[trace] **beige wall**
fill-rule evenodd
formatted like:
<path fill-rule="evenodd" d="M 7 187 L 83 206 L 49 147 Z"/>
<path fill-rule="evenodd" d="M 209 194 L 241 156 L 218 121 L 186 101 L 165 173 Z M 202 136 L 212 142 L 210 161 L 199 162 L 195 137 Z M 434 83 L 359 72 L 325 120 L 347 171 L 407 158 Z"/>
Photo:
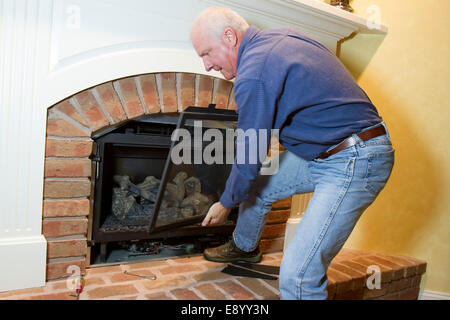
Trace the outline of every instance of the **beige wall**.
<path fill-rule="evenodd" d="M 367 18 L 373 14 L 366 11 L 370 5 L 377 5 L 380 10 L 382 23 L 388 25 L 389 29 L 387 36 L 367 35 L 358 35 L 342 43 L 340 57 L 375 104 L 388 126 L 396 152 L 396 161 L 390 181 L 377 200 L 363 215 L 345 246 L 350 248 L 371 250 L 381 252 L 407 255 L 426 260 L 428 264 L 427 271 L 422 282 L 422 289 L 450 294 L 450 161 L 449 157 L 450 139 L 450 85 L 450 0 L 356 0 L 351 2 L 356 14 Z"/>

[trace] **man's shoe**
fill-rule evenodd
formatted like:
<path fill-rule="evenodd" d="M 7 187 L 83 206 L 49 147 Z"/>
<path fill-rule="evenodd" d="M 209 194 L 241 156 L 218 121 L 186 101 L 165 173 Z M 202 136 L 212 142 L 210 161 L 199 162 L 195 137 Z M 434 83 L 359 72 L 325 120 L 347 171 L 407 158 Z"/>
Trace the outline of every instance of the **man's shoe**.
<path fill-rule="evenodd" d="M 238 248 L 233 239 L 225 244 L 214 248 L 205 249 L 203 254 L 205 259 L 210 261 L 223 263 L 240 261 L 254 263 L 260 262 L 262 258 L 262 255 L 259 249 L 259 247 L 254 250 L 250 252 L 245 252 Z"/>

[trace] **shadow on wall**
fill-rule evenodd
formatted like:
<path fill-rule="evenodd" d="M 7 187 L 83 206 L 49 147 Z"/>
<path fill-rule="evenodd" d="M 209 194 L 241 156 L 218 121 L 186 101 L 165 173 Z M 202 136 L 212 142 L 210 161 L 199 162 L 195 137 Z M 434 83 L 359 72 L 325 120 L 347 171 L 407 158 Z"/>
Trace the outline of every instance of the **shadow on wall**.
<path fill-rule="evenodd" d="M 346 51 L 345 57 L 341 57 L 341 47 L 343 43 L 354 38 L 359 34 L 355 32 L 349 36 L 338 41 L 337 45 L 336 54 L 346 66 L 350 71 L 355 79 L 358 80 L 362 73 L 366 68 L 372 58 L 375 54 L 385 37 L 385 35 L 364 35 L 364 41 L 363 45 L 357 46 L 353 46 L 351 51 Z"/>
<path fill-rule="evenodd" d="M 392 102 L 383 89 L 384 84 L 373 82 L 370 88 L 370 97 L 383 104 L 376 106 L 387 125 L 395 150 L 395 162 L 392 174 L 386 186 L 377 199 L 362 216 L 357 225 L 356 243 L 352 243 L 352 247 L 363 249 L 396 254 L 406 254 L 416 251 L 422 244 L 424 238 L 429 237 L 428 232 L 435 219 L 440 218 L 435 213 L 442 195 L 443 180 L 435 164 L 442 160 L 434 157 L 429 141 L 425 141 L 421 134 L 420 129 L 412 125 L 415 123 L 413 113 L 401 113 L 401 110 L 408 110 L 408 108 L 400 108 Z M 352 46 L 352 50 L 346 51 L 342 61 L 357 81 L 365 69 L 385 37 L 377 35 L 365 35 L 359 46 Z M 358 53 L 358 48 L 362 49 Z"/>

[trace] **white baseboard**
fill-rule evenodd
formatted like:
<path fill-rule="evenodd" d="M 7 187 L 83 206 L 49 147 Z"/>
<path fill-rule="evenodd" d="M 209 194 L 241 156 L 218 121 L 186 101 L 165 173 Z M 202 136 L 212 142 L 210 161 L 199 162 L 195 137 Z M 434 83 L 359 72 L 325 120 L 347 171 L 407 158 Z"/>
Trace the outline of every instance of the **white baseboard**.
<path fill-rule="evenodd" d="M 422 290 L 419 294 L 418 300 L 450 300 L 450 294 L 448 293 L 437 292 L 425 290 L 423 292 Z"/>
<path fill-rule="evenodd" d="M 27 288 L 40 287 L 45 285 L 46 275 L 46 253 L 47 243 L 43 235 L 37 236 L 7 239 L 0 239 L 0 255 L 1 259 L 0 268 L 0 292 Z"/>

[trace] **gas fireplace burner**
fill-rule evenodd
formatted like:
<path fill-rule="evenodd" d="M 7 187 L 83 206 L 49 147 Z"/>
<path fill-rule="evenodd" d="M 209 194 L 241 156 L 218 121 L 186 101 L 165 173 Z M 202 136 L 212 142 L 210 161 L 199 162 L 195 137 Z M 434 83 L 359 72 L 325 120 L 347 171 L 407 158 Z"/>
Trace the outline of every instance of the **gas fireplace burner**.
<path fill-rule="evenodd" d="M 174 130 L 185 129 L 195 137 L 195 130 L 204 130 L 212 128 L 221 133 L 224 141 L 228 129 L 236 129 L 237 115 L 235 111 L 215 109 L 215 105 L 211 105 L 207 108 L 191 107 L 178 114 L 162 114 L 142 117 L 133 120 L 120 127 L 99 134 L 95 137 L 96 153 L 92 160 L 95 165 L 95 188 L 91 246 L 100 246 L 101 260 L 106 261 L 106 245 L 110 242 L 117 242 L 156 239 L 167 239 L 177 237 L 197 237 L 203 235 L 230 235 L 234 228 L 237 214 L 237 208 L 233 209 L 229 219 L 225 224 L 220 226 L 204 227 L 199 225 L 206 215 L 211 205 L 219 199 L 225 187 L 225 183 L 231 168 L 232 164 L 208 164 L 201 162 L 175 164 L 170 156 L 174 150 L 183 140 L 171 139 Z M 211 142 L 196 141 L 188 150 L 193 160 L 195 151 L 202 152 Z M 231 150 L 224 149 L 223 159 L 229 159 L 228 152 L 234 152 L 234 143 Z"/>

